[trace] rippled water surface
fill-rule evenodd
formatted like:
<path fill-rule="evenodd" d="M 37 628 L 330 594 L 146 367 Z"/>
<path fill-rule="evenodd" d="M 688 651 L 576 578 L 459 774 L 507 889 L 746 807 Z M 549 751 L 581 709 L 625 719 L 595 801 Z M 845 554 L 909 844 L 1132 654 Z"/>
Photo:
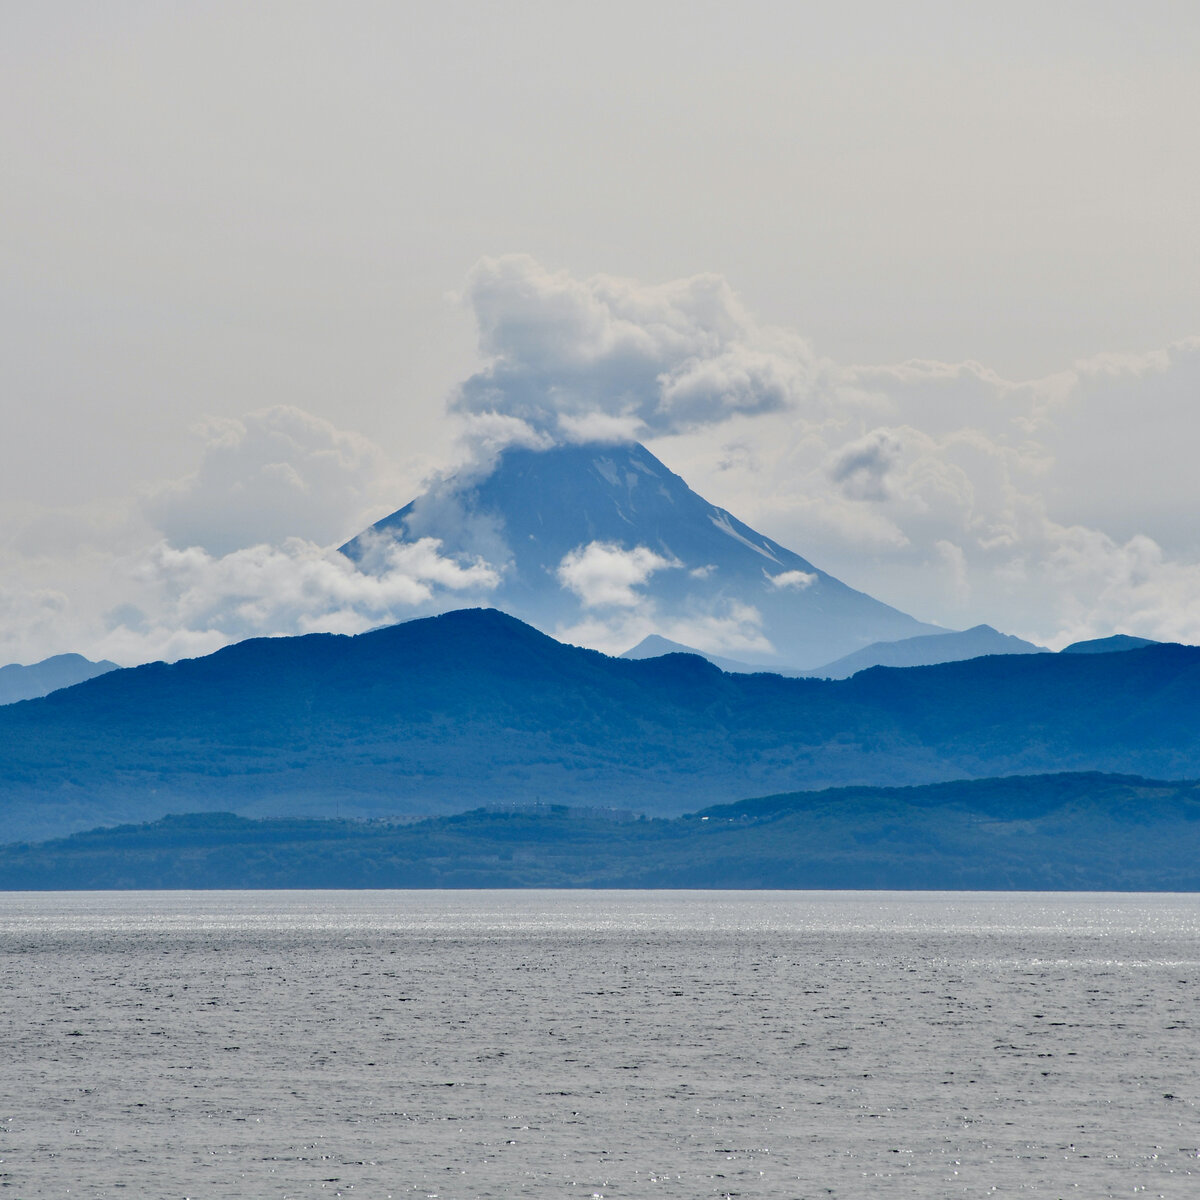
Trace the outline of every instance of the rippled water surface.
<path fill-rule="evenodd" d="M 302 1196 L 549 1197 L 1200 1196 L 1200 897 L 851 893 L 233 892 L 0 895 L 0 1188 L 15 1196 L 278 1197 Z"/>

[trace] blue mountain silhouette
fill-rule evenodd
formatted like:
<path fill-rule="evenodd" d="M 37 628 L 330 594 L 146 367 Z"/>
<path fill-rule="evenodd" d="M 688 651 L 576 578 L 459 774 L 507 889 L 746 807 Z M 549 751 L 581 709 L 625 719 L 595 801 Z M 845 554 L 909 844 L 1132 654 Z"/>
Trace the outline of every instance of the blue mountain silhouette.
<path fill-rule="evenodd" d="M 1097 769 L 1176 779 L 1200 776 L 1200 648 L 1159 644 L 1118 654 L 994 656 L 912 669 L 871 668 L 843 681 L 726 674 L 697 656 L 678 654 L 643 660 L 619 659 L 560 643 L 496 610 L 464 610 L 349 637 L 332 635 L 250 640 L 198 659 L 115 671 L 45 697 L 0 709 L 0 840 L 50 836 L 98 825 L 155 819 L 169 812 L 228 809 L 259 815 L 371 815 L 454 812 L 485 804 L 543 801 L 621 807 L 649 813 L 677 813 L 750 795 L 842 784 L 905 784 L 1031 772 Z"/>

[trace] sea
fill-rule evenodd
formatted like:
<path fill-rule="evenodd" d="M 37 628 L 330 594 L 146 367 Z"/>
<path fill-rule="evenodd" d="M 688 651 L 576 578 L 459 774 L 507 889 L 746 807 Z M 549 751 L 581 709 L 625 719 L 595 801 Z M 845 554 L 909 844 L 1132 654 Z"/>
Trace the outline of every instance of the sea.
<path fill-rule="evenodd" d="M 17 1197 L 503 1197 L 1150 1197 L 1200 1197 L 1200 895 L 822 892 L 402 891 L 0 893 L 0 1192 Z"/>

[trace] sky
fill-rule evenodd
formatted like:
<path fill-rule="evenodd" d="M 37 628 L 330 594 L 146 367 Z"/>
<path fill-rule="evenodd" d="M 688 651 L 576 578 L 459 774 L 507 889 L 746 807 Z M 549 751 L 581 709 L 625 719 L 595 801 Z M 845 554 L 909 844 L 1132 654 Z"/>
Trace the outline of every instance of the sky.
<path fill-rule="evenodd" d="M 361 629 L 488 592 L 488 566 L 450 562 L 427 542 L 367 580 L 328 549 L 412 498 L 427 480 L 506 438 L 637 436 L 702 494 L 857 588 L 946 628 L 985 622 L 1050 646 L 1116 631 L 1200 642 L 1200 481 L 1194 465 L 1200 391 L 1200 10 L 1192 3 L 638 3 L 71 3 L 5 4 L 0 35 L 0 662 L 27 662 L 68 650 L 127 663 L 204 652 L 246 634 Z"/>

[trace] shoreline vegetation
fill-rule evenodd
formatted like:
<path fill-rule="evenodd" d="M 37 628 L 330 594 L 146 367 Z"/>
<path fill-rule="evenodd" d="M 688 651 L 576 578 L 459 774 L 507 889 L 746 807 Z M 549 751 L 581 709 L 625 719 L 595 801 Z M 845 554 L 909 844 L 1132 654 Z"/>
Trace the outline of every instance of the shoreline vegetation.
<path fill-rule="evenodd" d="M 175 815 L 146 823 L 97 829 L 50 841 L 0 845 L 0 890 L 383 888 L 607 888 L 1200 891 L 1200 783 L 1082 772 L 969 780 L 913 787 L 854 787 L 782 794 L 713 807 L 679 818 L 651 818 L 624 811 L 549 804 L 509 805 L 423 819 L 248 818 L 221 811 Z"/>

